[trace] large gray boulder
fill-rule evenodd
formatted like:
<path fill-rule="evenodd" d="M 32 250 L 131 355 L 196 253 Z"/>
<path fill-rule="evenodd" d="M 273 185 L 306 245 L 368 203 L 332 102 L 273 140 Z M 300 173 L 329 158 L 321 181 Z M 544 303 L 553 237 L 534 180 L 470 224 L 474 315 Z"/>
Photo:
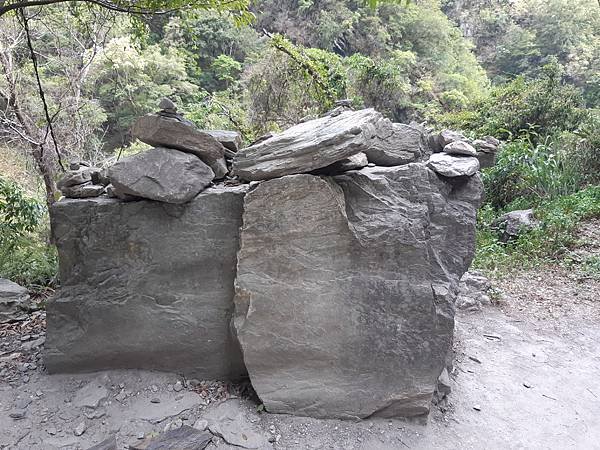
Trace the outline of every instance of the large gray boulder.
<path fill-rule="evenodd" d="M 4 323 L 22 320 L 27 317 L 27 310 L 30 306 L 30 297 L 27 289 L 7 279 L 0 278 L 0 323 Z"/>
<path fill-rule="evenodd" d="M 379 122 L 377 129 L 377 133 L 373 138 L 369 147 L 366 152 L 369 162 L 382 166 L 392 166 L 405 164 L 418 161 L 431 153 L 428 146 L 425 131 L 418 126 L 390 122 L 389 119 L 384 119 Z"/>
<path fill-rule="evenodd" d="M 325 167 L 368 149 L 375 132 L 375 125 L 381 118 L 381 114 L 371 108 L 358 111 L 345 111 L 335 115 L 330 115 L 296 125 L 280 133 L 241 150 L 236 155 L 233 162 L 233 173 L 243 179 L 249 181 L 265 180 L 291 174 L 304 173 Z"/>
<path fill-rule="evenodd" d="M 503 214 L 494 221 L 493 225 L 499 232 L 501 242 L 507 242 L 516 239 L 522 234 L 539 226 L 539 222 L 535 219 L 534 210 L 532 209 L 527 209 L 525 210 L 516 210 Z"/>
<path fill-rule="evenodd" d="M 242 144 L 242 139 L 240 133 L 236 131 L 226 130 L 202 130 L 213 137 L 219 142 L 227 149 L 233 152 L 237 152 Z"/>
<path fill-rule="evenodd" d="M 51 373 L 123 368 L 155 369 L 182 373 L 198 379 L 236 379 L 244 373 L 242 356 L 230 329 L 239 230 L 246 187 L 226 188 L 209 188 L 185 205 L 174 205 L 149 201 L 126 202 L 105 198 L 86 200 L 61 200 L 54 205 L 51 212 L 52 227 L 59 254 L 61 287 L 47 305 L 47 329 L 45 364 Z"/>
<path fill-rule="evenodd" d="M 246 196 L 237 271 L 234 324 L 253 386 L 268 411 L 318 417 L 352 418 L 410 416 L 426 413 L 452 343 L 455 295 L 460 277 L 467 269 L 474 255 L 476 211 L 481 200 L 482 186 L 479 176 L 452 180 L 440 177 L 420 162 L 402 166 L 366 168 L 332 177 L 293 175 L 260 183 Z"/>
<path fill-rule="evenodd" d="M 163 147 L 175 149 L 188 153 L 194 154 L 212 168 L 216 178 L 223 178 L 228 171 L 224 157 L 226 148 L 211 135 L 196 128 L 191 122 L 181 119 L 176 116 L 170 117 L 159 114 L 148 114 L 137 119 L 131 129 L 132 136 L 143 142 L 155 147 Z"/>
<path fill-rule="evenodd" d="M 120 197 L 125 196 L 134 196 L 169 203 L 179 204 L 188 202 L 209 185 L 214 178 L 214 172 L 196 156 L 175 150 L 162 148 L 155 148 L 129 157 L 119 161 L 108 169 L 108 176 L 113 186 L 115 194 Z"/>

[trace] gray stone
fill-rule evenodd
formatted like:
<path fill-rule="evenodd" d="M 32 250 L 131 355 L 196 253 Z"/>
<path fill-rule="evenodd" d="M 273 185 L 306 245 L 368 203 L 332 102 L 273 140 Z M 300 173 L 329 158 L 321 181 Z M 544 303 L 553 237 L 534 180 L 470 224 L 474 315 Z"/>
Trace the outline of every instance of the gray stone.
<path fill-rule="evenodd" d="M 459 309 L 471 311 L 479 311 L 483 305 L 489 305 L 491 302 L 488 294 L 491 288 L 491 284 L 488 278 L 481 273 L 476 271 L 471 271 L 464 274 L 460 281 L 459 288 L 459 293 L 456 302 L 456 307 Z"/>
<path fill-rule="evenodd" d="M 444 368 L 438 379 L 437 390 L 438 396 L 442 399 L 451 393 L 451 388 L 450 379 L 447 368 Z"/>
<path fill-rule="evenodd" d="M 90 182 L 82 184 L 62 187 L 61 191 L 64 196 L 68 198 L 77 198 L 81 199 L 86 198 L 96 197 L 100 196 L 105 193 L 105 187 L 102 185 L 96 185 Z"/>
<path fill-rule="evenodd" d="M 515 210 L 502 215 L 494 221 L 493 226 L 499 230 L 501 241 L 506 242 L 515 239 L 524 232 L 531 230 L 537 227 L 539 223 L 534 217 L 534 213 L 533 209 L 529 209 L 525 210 Z"/>
<path fill-rule="evenodd" d="M 170 99 L 165 97 L 166 98 L 162 98 L 159 104 L 159 109 L 164 110 L 177 111 L 177 107 L 175 103 Z"/>
<path fill-rule="evenodd" d="M 140 442 L 135 442 L 129 446 L 129 450 L 204 450 L 212 440 L 212 436 L 210 433 L 201 431 L 189 426 L 184 425 L 170 430 L 155 437 L 149 437 Z"/>
<path fill-rule="evenodd" d="M 223 145 L 227 149 L 233 152 L 237 152 L 242 144 L 242 139 L 240 133 L 236 131 L 224 130 L 201 130 L 210 135 Z"/>
<path fill-rule="evenodd" d="M 465 141 L 467 140 L 465 136 L 458 132 L 450 130 L 443 130 L 436 135 L 431 135 L 430 144 L 434 152 L 439 152 L 443 151 L 444 147 L 449 144 L 456 141 Z"/>
<path fill-rule="evenodd" d="M 137 154 L 121 160 L 109 168 L 108 174 L 117 196 L 135 196 L 162 202 L 179 204 L 188 202 L 209 185 L 214 178 L 214 172 L 196 156 L 175 150 L 160 148 L 155 148 Z"/>
<path fill-rule="evenodd" d="M 421 162 L 402 166 L 366 168 L 330 178 L 307 175 L 290 176 L 261 183 L 246 196 L 237 272 L 234 322 L 252 384 L 268 411 L 318 417 L 354 418 L 408 416 L 426 413 L 452 343 L 455 296 L 459 280 L 474 256 L 476 212 L 483 192 L 479 176 L 454 180 L 441 179 Z"/>
<path fill-rule="evenodd" d="M 261 449 L 268 445 L 266 437 L 259 433 L 259 429 L 246 418 L 243 407 L 239 401 L 235 400 L 229 400 L 220 404 L 207 412 L 206 418 L 208 422 L 208 428 L 211 433 L 225 440 L 227 444 L 250 449 Z"/>
<path fill-rule="evenodd" d="M 77 166 L 73 165 L 70 167 L 79 167 L 76 169 L 67 171 L 57 183 L 57 188 L 62 191 L 65 188 L 83 184 L 91 182 L 92 174 L 100 169 L 95 168 L 91 168 L 86 166 L 80 166 L 78 163 Z"/>
<path fill-rule="evenodd" d="M 101 442 L 87 449 L 88 450 L 117 450 L 117 446 L 116 435 L 112 435 Z"/>
<path fill-rule="evenodd" d="M 430 156 L 427 164 L 432 170 L 441 175 L 449 177 L 473 176 L 479 169 L 479 163 L 476 157 L 460 156 L 456 156 L 445 153 L 435 153 Z"/>
<path fill-rule="evenodd" d="M 474 147 L 468 143 L 464 141 L 455 141 L 448 144 L 443 148 L 443 152 L 453 155 L 476 156 L 477 153 Z"/>
<path fill-rule="evenodd" d="M 27 316 L 27 311 L 31 306 L 29 293 L 27 289 L 7 279 L 0 278 L 0 323 L 5 323 L 15 321 L 24 320 Z"/>
<path fill-rule="evenodd" d="M 430 154 L 426 141 L 426 137 L 423 130 L 419 127 L 398 123 L 392 123 L 387 119 L 383 119 L 378 123 L 377 130 L 377 135 L 371 140 L 371 144 L 366 152 L 369 162 L 382 166 L 394 166 L 419 161 Z"/>
<path fill-rule="evenodd" d="M 229 188 L 209 188 L 185 205 L 174 205 L 150 201 L 126 202 L 105 198 L 82 200 L 60 200 L 51 209 L 52 228 L 59 254 L 61 287 L 47 305 L 47 337 L 45 353 L 45 365 L 51 373 L 126 368 L 166 370 L 201 379 L 237 379 L 245 373 L 240 351 L 230 331 L 230 321 L 233 308 L 233 287 L 244 194 L 247 186 Z"/>
<path fill-rule="evenodd" d="M 336 162 L 366 150 L 369 146 L 375 131 L 375 124 L 381 119 L 381 114 L 371 109 L 356 111 L 345 111 L 334 117 L 328 116 L 298 124 L 282 132 L 239 151 L 233 160 L 233 173 L 244 180 L 252 181 L 269 179 L 291 174 L 308 172 L 331 165 Z"/>
<path fill-rule="evenodd" d="M 368 160 L 366 154 L 362 153 L 358 153 L 349 157 L 332 164 L 326 167 L 316 170 L 311 173 L 315 174 L 319 174 L 330 175 L 337 174 L 345 172 L 349 170 L 355 170 L 360 169 L 368 165 Z"/>
<path fill-rule="evenodd" d="M 477 157 L 479 160 L 481 168 L 486 168 L 491 167 L 495 164 L 497 151 L 500 145 L 500 141 L 490 136 L 486 136 L 484 139 L 480 139 L 473 141 L 473 145 L 477 152 Z"/>
<path fill-rule="evenodd" d="M 195 155 L 210 166 L 217 178 L 223 178 L 228 172 L 224 157 L 225 153 L 225 147 L 209 134 L 198 129 L 190 123 L 181 121 L 176 118 L 170 118 L 155 114 L 148 114 L 137 119 L 132 128 L 132 135 L 141 141 L 153 146 L 171 148 Z"/>
<path fill-rule="evenodd" d="M 79 407 L 96 408 L 101 405 L 103 401 L 107 399 L 109 394 L 108 389 L 104 386 L 103 382 L 99 380 L 94 380 L 78 390 L 72 402 L 74 406 Z"/>
<path fill-rule="evenodd" d="M 73 431 L 74 435 L 77 436 L 82 436 L 85 432 L 87 428 L 85 422 L 80 422 L 75 428 Z"/>

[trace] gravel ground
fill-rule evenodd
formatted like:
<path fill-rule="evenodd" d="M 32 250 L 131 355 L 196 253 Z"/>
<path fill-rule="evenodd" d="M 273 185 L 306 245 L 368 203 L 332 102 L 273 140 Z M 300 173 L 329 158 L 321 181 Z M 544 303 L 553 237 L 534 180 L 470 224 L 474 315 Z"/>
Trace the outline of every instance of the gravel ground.
<path fill-rule="evenodd" d="M 454 368 L 451 374 L 452 392 L 447 400 L 433 408 L 429 417 L 412 420 L 367 420 L 359 422 L 314 419 L 264 413 L 249 397 L 247 386 L 185 379 L 179 375 L 145 371 L 109 371 L 91 374 L 47 375 L 40 354 L 43 347 L 45 315 L 42 311 L 34 312 L 26 322 L 0 326 L 0 448 L 21 449 L 85 449 L 115 435 L 120 449 L 137 448 L 144 438 L 186 425 L 209 429 L 214 436 L 208 449 L 246 447 L 273 449 L 531 449 L 600 449 L 600 313 L 599 280 L 562 267 L 548 267 L 518 274 L 495 283 L 502 295 L 499 303 L 474 313 L 461 312 L 457 314 Z M 577 251 L 586 256 L 596 254 L 600 246 L 599 225 L 583 231 L 584 243 Z"/>

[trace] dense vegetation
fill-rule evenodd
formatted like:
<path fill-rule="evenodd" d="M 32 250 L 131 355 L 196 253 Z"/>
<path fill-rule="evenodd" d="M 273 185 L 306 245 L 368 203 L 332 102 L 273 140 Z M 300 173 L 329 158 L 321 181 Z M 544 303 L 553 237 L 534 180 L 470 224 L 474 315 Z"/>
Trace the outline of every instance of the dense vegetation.
<path fill-rule="evenodd" d="M 488 197 L 480 218 L 479 246 L 476 265 L 494 272 L 563 257 L 574 242 L 574 230 L 582 219 L 600 215 L 600 7 L 595 0 L 521 0 L 509 3 L 498 0 L 425 0 L 408 2 L 374 2 L 355 0 L 258 0 L 249 7 L 256 20 L 247 22 L 249 14 L 229 13 L 247 2 L 206 2 L 208 9 L 187 8 L 167 14 L 131 16 L 89 4 L 63 3 L 0 16 L 0 145 L 22 154 L 26 167 L 42 172 L 42 188 L 34 194 L 36 186 L 18 186 L 9 168 L 0 173 L 0 274 L 30 285 L 44 285 L 54 281 L 56 258 L 48 242 L 46 208 L 56 197 L 55 181 L 62 161 L 79 158 L 106 165 L 120 153 L 137 151 L 143 146 L 132 141 L 127 130 L 135 116 L 154 110 L 160 97 L 170 96 L 199 127 L 238 129 L 247 142 L 268 131 L 277 130 L 328 110 L 337 99 L 350 98 L 356 107 L 373 106 L 395 121 L 426 121 L 431 128 L 456 127 L 471 136 L 493 135 L 505 141 L 496 166 L 483 173 Z M 490 224 L 503 211 L 534 207 L 543 227 L 508 244 L 500 243 Z M 53 128 L 46 126 L 46 112 L 37 92 L 39 74 Z M 146 2 L 143 6 L 159 9 L 167 2 Z M 37 64 L 30 57 L 33 46 Z"/>

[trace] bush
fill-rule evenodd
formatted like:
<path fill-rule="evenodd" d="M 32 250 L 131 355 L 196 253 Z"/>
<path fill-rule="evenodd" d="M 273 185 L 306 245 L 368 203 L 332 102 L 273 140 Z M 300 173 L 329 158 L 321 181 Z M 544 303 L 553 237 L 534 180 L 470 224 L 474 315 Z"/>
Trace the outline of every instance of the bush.
<path fill-rule="evenodd" d="M 489 272 L 502 273 L 512 270 L 530 267 L 562 257 L 577 242 L 576 229 L 582 221 L 591 218 L 600 217 L 600 186 L 592 186 L 575 193 L 561 196 L 553 200 L 541 203 L 535 211 L 536 217 L 540 223 L 539 227 L 523 234 L 514 241 L 505 244 L 500 242 L 496 233 L 492 226 L 493 221 L 501 213 L 488 204 L 481 209 L 478 220 L 477 243 L 477 248 L 474 266 Z"/>
<path fill-rule="evenodd" d="M 0 277 L 7 278 L 33 289 L 52 285 L 56 282 L 57 260 L 55 248 L 47 244 L 48 240 L 45 231 L 48 227 L 46 218 L 48 213 L 42 203 L 26 196 L 23 190 L 17 185 L 0 177 Z"/>
<path fill-rule="evenodd" d="M 561 146 L 561 142 L 549 139 L 545 139 L 543 143 L 534 144 L 530 138 L 522 138 L 505 145 L 500 152 L 495 166 L 484 172 L 484 181 L 486 189 L 487 201 L 495 208 L 502 209 L 512 204 L 512 209 L 519 209 L 517 203 L 533 206 L 538 204 L 545 199 L 550 199 L 575 192 L 581 187 L 583 180 L 578 163 L 571 155 L 569 149 Z"/>

